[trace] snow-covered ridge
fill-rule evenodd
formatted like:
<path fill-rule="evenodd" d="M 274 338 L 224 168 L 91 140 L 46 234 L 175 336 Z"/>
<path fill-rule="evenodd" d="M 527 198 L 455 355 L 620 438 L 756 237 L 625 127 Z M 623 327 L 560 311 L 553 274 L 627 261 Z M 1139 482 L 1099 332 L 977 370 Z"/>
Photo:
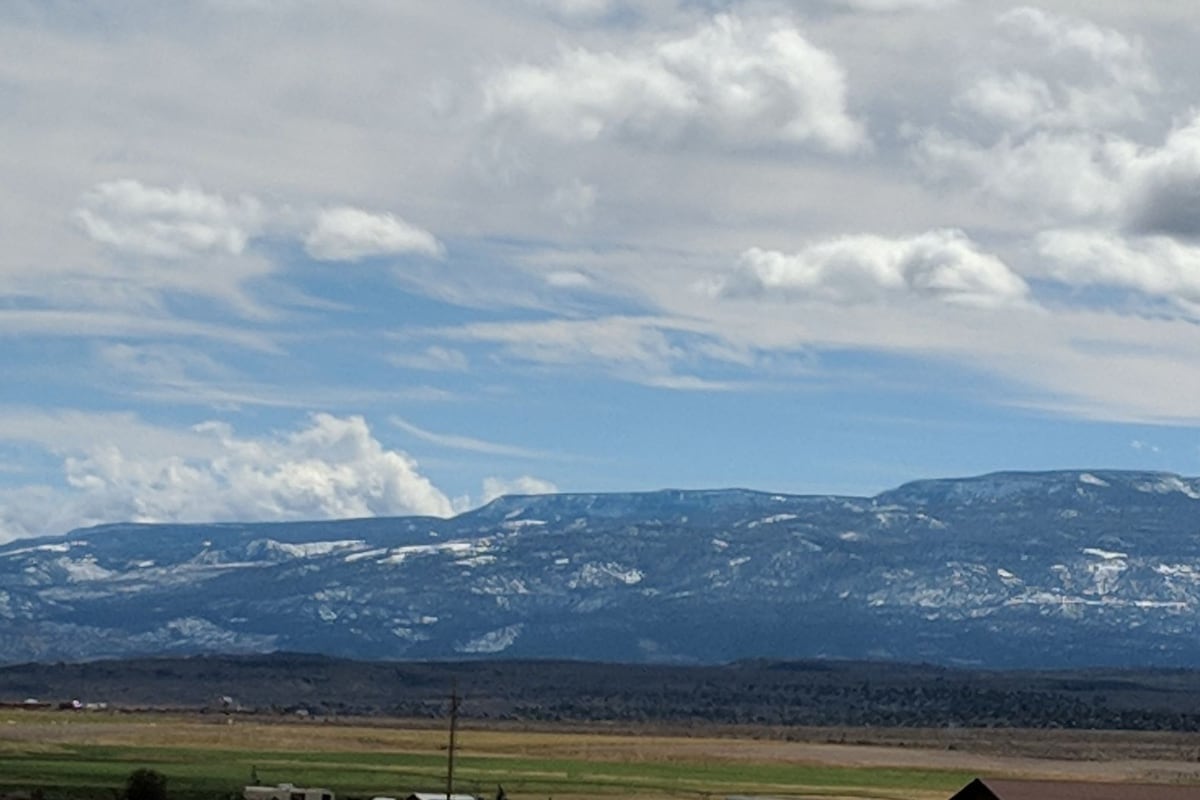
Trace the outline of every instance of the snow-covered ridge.
<path fill-rule="evenodd" d="M 1093 470 L 921 482 L 871 499 L 734 492 L 672 492 L 514 499 L 453 519 L 410 518 L 259 525 L 118 526 L 70 537 L 0 546 L 0 651 L 12 658 L 75 658 L 167 648 L 181 653 L 226 646 L 318 650 L 327 643 L 342 653 L 394 658 L 483 656 L 726 661 L 760 655 L 892 658 L 936 662 L 986 652 L 989 658 L 1110 663 L 1134 654 L 1166 664 L 1200 664 L 1200 518 L 1187 492 L 1192 480 L 1156 474 Z"/>
<path fill-rule="evenodd" d="M 442 554 L 447 554 L 460 559 L 471 556 L 476 556 L 488 553 L 492 545 L 490 538 L 476 540 L 439 542 L 434 544 L 418 545 L 410 545 L 393 548 L 387 551 L 387 555 L 379 560 L 380 564 L 400 565 L 413 556 L 424 556 Z"/>
<path fill-rule="evenodd" d="M 342 540 L 295 543 L 289 543 L 269 538 L 250 543 L 250 553 L 259 550 L 276 553 L 292 558 L 306 558 L 321 557 L 348 551 L 359 551 L 367 548 L 367 544 L 362 540 Z"/>

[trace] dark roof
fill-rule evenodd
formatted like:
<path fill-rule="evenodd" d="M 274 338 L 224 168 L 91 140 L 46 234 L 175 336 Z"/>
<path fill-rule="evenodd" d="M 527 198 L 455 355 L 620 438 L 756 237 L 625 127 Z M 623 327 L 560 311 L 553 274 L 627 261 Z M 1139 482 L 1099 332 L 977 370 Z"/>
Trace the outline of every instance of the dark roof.
<path fill-rule="evenodd" d="M 1190 786 L 1178 785 L 1025 780 L 975 779 L 949 800 L 1200 800 L 1200 785 Z"/>

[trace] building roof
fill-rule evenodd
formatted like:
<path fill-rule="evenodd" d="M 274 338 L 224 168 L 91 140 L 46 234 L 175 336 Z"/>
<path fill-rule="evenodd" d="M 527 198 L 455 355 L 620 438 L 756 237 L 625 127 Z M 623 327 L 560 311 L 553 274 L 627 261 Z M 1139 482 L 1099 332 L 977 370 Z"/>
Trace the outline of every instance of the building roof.
<path fill-rule="evenodd" d="M 1200 800 L 1200 785 L 1188 786 L 1178 785 L 1057 781 L 1009 780 L 998 779 L 975 779 L 949 800 Z"/>

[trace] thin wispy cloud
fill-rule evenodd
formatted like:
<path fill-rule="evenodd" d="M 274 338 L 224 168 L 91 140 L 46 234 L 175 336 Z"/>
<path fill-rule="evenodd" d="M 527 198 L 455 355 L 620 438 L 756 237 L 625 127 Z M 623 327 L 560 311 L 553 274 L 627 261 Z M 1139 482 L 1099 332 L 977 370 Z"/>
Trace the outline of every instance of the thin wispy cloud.
<path fill-rule="evenodd" d="M 394 426 L 423 442 L 431 444 L 437 447 L 503 457 L 532 460 L 562 460 L 567 457 L 560 454 L 499 443 L 477 438 L 455 434 L 438 433 L 419 427 L 400 417 L 392 416 L 388 421 Z"/>

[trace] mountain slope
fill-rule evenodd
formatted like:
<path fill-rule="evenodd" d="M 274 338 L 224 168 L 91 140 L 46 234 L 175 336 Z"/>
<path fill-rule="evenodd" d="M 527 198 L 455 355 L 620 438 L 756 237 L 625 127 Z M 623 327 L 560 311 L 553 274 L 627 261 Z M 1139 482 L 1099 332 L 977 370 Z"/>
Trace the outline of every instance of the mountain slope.
<path fill-rule="evenodd" d="M 507 497 L 453 519 L 409 518 L 273 524 L 112 525 L 0 546 L 0 658 L 5 661 L 88 658 L 149 653 L 308 651 L 367 658 L 564 657 L 616 661 L 721 662 L 754 656 L 876 658 L 1001 666 L 1065 666 L 1085 664 L 1193 665 L 1200 655 L 1200 481 L 1160 473 L 1062 471 L 914 482 L 872 498 L 779 495 L 737 490 Z"/>

